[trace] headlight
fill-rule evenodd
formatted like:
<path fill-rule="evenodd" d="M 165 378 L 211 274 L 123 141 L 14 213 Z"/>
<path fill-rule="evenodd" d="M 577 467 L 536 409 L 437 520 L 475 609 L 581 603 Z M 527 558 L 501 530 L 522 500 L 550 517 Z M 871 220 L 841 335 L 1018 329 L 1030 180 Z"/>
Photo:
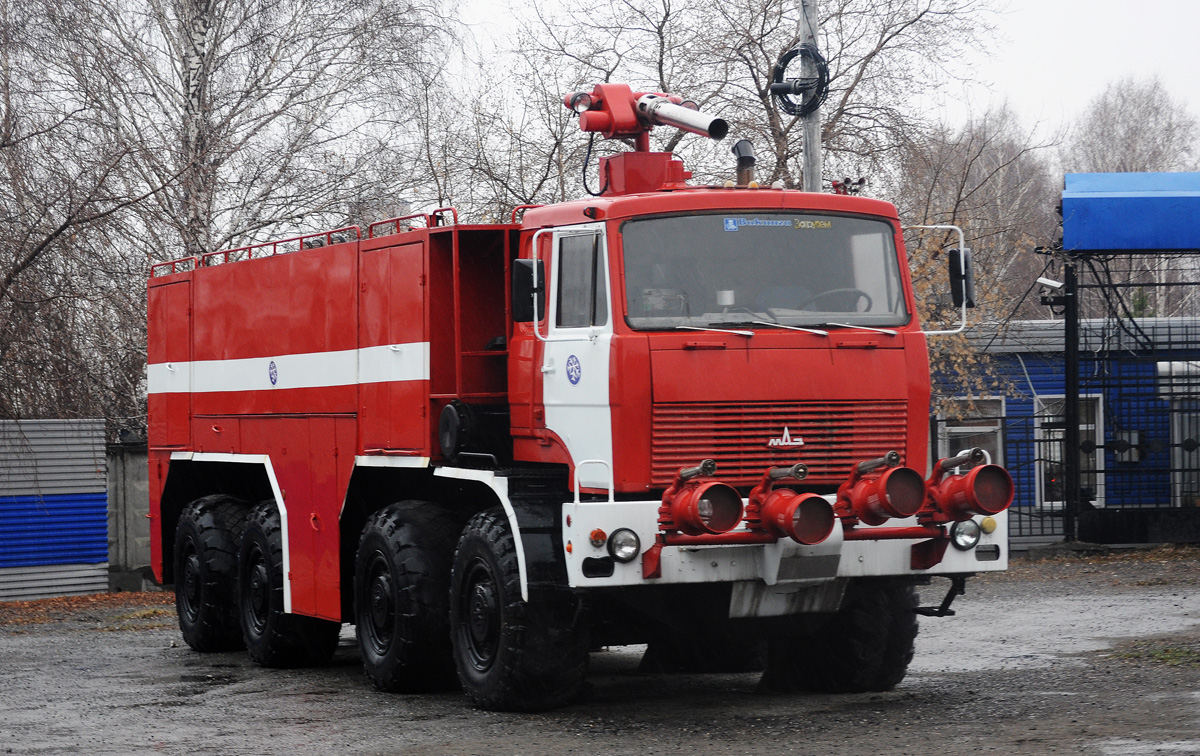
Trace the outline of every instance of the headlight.
<path fill-rule="evenodd" d="M 950 534 L 951 542 L 957 548 L 961 550 L 966 551 L 971 549 L 978 545 L 981 537 L 981 529 L 978 523 L 973 520 L 958 521 L 951 527 Z"/>
<path fill-rule="evenodd" d="M 640 554 L 640 539 L 634 531 L 626 528 L 622 528 L 613 532 L 607 543 L 608 552 L 614 560 L 624 563 L 631 561 Z"/>

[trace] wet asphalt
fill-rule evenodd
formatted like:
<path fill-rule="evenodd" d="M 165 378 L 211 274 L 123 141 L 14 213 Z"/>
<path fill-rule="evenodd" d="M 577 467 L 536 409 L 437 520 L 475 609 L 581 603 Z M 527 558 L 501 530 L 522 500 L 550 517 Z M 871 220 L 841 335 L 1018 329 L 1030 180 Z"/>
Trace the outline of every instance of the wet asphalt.
<path fill-rule="evenodd" d="M 637 648 L 593 653 L 588 699 L 548 713 L 519 715 L 476 711 L 460 694 L 398 695 L 375 692 L 363 675 L 349 627 L 331 664 L 318 669 L 272 670 L 256 667 L 241 653 L 200 655 L 182 644 L 169 607 L 70 610 L 39 623 L 6 623 L 0 604 L 0 754 L 689 754 L 1046 754 L 1200 754 L 1200 551 L 1109 560 L 1083 557 L 1016 563 L 1010 574 L 972 579 L 952 618 L 922 618 L 916 656 L 905 681 L 888 694 L 767 696 L 756 692 L 757 675 L 650 675 L 637 672 Z M 924 603 L 940 602 L 944 580 L 922 591 Z"/>

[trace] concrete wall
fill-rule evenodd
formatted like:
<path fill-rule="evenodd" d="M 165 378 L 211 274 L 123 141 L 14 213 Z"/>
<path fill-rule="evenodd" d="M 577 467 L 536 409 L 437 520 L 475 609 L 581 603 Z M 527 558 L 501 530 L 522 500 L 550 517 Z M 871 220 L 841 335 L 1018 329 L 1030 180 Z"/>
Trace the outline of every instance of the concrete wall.
<path fill-rule="evenodd" d="M 145 445 L 132 445 L 125 444 L 107 446 L 108 530 L 109 542 L 110 587 L 115 590 L 144 590 L 153 586 L 145 580 L 151 562 L 150 549 L 150 521 L 147 517 L 149 510 L 148 457 Z"/>

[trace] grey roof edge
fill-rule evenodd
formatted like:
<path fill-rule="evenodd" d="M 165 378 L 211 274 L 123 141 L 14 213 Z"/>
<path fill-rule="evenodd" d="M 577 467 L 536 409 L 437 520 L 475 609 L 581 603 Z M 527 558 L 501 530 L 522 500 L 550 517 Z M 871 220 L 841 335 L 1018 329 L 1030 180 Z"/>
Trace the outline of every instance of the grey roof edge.
<path fill-rule="evenodd" d="M 1087 352 L 1113 351 L 1133 349 L 1177 347 L 1183 342 L 1200 345 L 1200 317 L 1120 319 L 1108 318 L 1085 318 L 1080 321 L 1080 350 Z M 973 348 L 990 353 L 1048 353 L 1065 351 L 1065 321 L 1061 319 L 1015 320 L 1002 323 L 982 323 L 970 327 L 967 332 L 968 341 Z M 1187 339 L 1181 339 L 1180 334 L 1187 334 Z"/>

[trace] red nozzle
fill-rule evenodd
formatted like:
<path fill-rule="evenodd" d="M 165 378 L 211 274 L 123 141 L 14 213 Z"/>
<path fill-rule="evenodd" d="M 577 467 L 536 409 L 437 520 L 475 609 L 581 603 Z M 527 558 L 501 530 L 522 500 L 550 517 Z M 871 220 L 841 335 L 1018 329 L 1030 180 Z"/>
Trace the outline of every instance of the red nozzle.
<path fill-rule="evenodd" d="M 768 494 L 760 509 L 760 517 L 764 526 L 805 545 L 813 545 L 823 542 L 832 532 L 835 521 L 833 506 L 820 495 L 809 493 L 797 493 L 789 489 L 777 489 Z"/>
<path fill-rule="evenodd" d="M 838 489 L 838 505 L 842 511 L 852 515 L 865 524 L 874 526 L 883 524 L 888 518 L 906 518 L 915 515 L 924 503 L 926 496 L 926 485 L 918 471 L 905 467 L 890 467 L 880 474 L 876 474 L 876 470 L 899 461 L 899 455 L 894 452 L 878 460 L 869 460 L 853 467 L 849 478 Z"/>
<path fill-rule="evenodd" d="M 660 523 L 666 531 L 677 530 L 688 535 L 718 535 L 733 529 L 741 522 L 743 515 L 742 499 L 736 490 L 726 484 L 711 480 L 700 480 L 712 476 L 716 470 L 716 463 L 712 459 L 702 461 L 699 465 L 679 470 L 675 482 L 664 492 L 660 512 Z"/>
<path fill-rule="evenodd" d="M 926 486 L 929 495 L 940 510 L 951 520 L 960 521 L 969 519 L 976 514 L 990 516 L 1006 510 L 1013 501 L 1015 489 L 1010 475 L 1004 468 L 993 464 L 980 465 L 971 469 L 964 475 L 952 475 L 943 479 L 944 471 L 940 461 Z"/>

